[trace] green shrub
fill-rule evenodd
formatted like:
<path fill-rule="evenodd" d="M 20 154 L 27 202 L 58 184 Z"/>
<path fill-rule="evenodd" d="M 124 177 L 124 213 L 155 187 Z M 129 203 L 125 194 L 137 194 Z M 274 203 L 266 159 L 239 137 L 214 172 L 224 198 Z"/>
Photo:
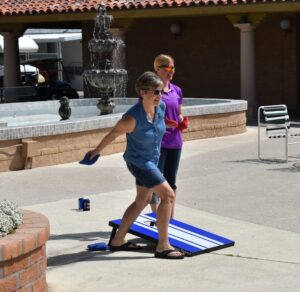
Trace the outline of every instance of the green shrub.
<path fill-rule="evenodd" d="M 21 211 L 22 210 L 19 210 L 17 205 L 9 201 L 5 200 L 1 201 L 0 202 L 0 238 L 5 236 L 8 234 L 12 233 L 23 221 L 23 215 Z"/>

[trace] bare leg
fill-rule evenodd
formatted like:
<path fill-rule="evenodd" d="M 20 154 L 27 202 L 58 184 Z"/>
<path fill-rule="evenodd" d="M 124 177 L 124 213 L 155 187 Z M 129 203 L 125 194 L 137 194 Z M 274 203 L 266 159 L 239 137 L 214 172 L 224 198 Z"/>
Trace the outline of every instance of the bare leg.
<path fill-rule="evenodd" d="M 126 243 L 125 237 L 130 227 L 145 207 L 149 201 L 152 192 L 150 189 L 144 188 L 146 187 L 137 186 L 137 195 L 134 202 L 127 208 L 123 216 L 121 225 L 120 226 L 114 238 L 111 242 L 112 247 L 113 246 L 119 246 L 125 243 Z"/>
<path fill-rule="evenodd" d="M 168 226 L 171 216 L 174 203 L 175 196 L 174 192 L 167 182 L 165 182 L 153 188 L 153 190 L 159 195 L 161 200 L 157 212 L 157 225 L 159 236 L 159 240 L 156 249 L 157 253 L 166 250 L 174 249 L 170 244 L 168 238 Z M 182 254 L 178 251 L 174 252 L 169 256 L 178 256 Z"/>
<path fill-rule="evenodd" d="M 150 204 L 150 205 L 152 212 L 153 212 L 157 213 L 158 205 L 159 204 Z"/>
<path fill-rule="evenodd" d="M 158 207 L 158 206 L 160 199 L 159 201 L 159 196 L 154 193 L 153 193 L 150 201 L 150 205 L 152 212 L 155 212 L 156 214 Z"/>
<path fill-rule="evenodd" d="M 171 216 L 172 220 L 174 218 L 175 208 L 176 194 L 176 190 L 172 190 L 174 191 L 175 198 L 174 196 L 174 201 L 172 207 Z"/>

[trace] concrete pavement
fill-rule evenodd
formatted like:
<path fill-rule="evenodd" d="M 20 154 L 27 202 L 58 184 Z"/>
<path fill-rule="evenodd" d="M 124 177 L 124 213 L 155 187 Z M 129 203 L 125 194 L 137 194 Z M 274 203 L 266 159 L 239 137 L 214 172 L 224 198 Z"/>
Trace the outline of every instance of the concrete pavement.
<path fill-rule="evenodd" d="M 233 136 L 185 142 L 178 179 L 176 214 L 177 219 L 234 240 L 236 244 L 232 247 L 178 261 L 159 260 L 153 257 L 154 244 L 133 236 L 127 236 L 145 246 L 142 252 L 119 252 L 113 253 L 102 251 L 90 253 L 86 251 L 87 244 L 94 242 L 108 241 L 111 229 L 108 225 L 109 220 L 119 218 L 134 197 L 134 181 L 125 167 L 121 154 L 102 157 L 96 165 L 87 167 L 75 163 L 57 166 L 0 174 L 0 199 L 7 198 L 17 203 L 24 208 L 45 214 L 50 220 L 51 236 L 47 244 L 48 269 L 47 280 L 50 291 L 133 291 L 137 290 L 150 291 L 259 291 L 297 291 L 300 286 L 300 242 L 299 187 L 300 157 L 295 155 L 300 152 L 296 145 L 291 150 L 292 157 L 287 165 L 276 160 L 258 161 L 256 157 L 257 145 L 255 127 L 249 127 L 247 133 Z M 283 156 L 283 144 L 275 140 L 273 144 L 265 144 L 266 154 Z M 91 199 L 91 211 L 87 212 L 76 211 L 79 196 L 85 196 Z"/>

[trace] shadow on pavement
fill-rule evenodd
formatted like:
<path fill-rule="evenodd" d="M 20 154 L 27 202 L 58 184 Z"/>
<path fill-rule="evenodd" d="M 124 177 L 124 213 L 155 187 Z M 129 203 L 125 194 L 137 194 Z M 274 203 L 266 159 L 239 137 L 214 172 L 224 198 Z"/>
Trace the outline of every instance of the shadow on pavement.
<path fill-rule="evenodd" d="M 90 251 L 86 250 L 78 252 L 72 253 L 53 256 L 47 258 L 47 267 L 53 267 L 62 266 L 84 261 L 99 261 L 122 260 L 128 260 L 147 259 L 152 258 L 155 250 L 155 243 L 145 240 L 141 238 L 133 238 L 128 241 L 132 242 L 136 244 L 141 244 L 143 248 L 138 251 L 129 251 L 130 255 L 136 254 L 138 256 L 120 256 L 116 257 L 115 254 L 119 252 L 110 252 L 109 250 L 101 251 Z M 99 232 L 94 232 L 90 233 L 84 233 L 79 235 L 98 234 L 97 239 L 99 241 Z M 110 236 L 110 232 L 101 232 L 106 235 Z M 144 256 L 143 254 L 149 254 L 148 256 Z M 68 237 L 65 238 L 68 239 Z"/>
<path fill-rule="evenodd" d="M 295 173 L 300 172 L 300 164 L 298 163 L 294 163 L 292 166 L 284 168 L 270 169 L 268 170 L 271 171 L 277 171 L 286 172 Z"/>
<path fill-rule="evenodd" d="M 273 165 L 280 164 L 289 165 L 284 161 L 286 160 L 272 159 L 260 159 L 262 160 L 256 159 L 241 159 L 243 160 L 238 160 L 226 161 L 229 163 L 247 163 L 258 164 Z M 277 168 L 267 169 L 265 170 L 272 171 L 277 171 L 288 172 L 293 173 L 300 172 L 300 163 L 294 163 L 290 166 L 282 168 Z"/>
<path fill-rule="evenodd" d="M 109 251 L 96 251 L 92 252 L 86 251 L 81 251 L 81 252 L 59 255 L 47 258 L 47 265 L 49 268 L 54 267 L 67 265 L 84 261 L 104 261 L 117 260 L 115 261 L 124 260 L 131 260 L 146 259 L 150 259 L 153 257 L 140 255 L 141 256 L 119 256 L 117 257 L 113 256 L 109 256 L 115 254 L 115 252 L 113 253 Z M 143 254 L 146 252 L 139 251 L 134 253 L 138 254 Z M 132 253 L 134 252 L 129 252 Z"/>
<path fill-rule="evenodd" d="M 256 159 L 241 159 L 243 160 L 238 160 L 228 161 L 226 162 L 233 163 L 248 163 L 265 164 L 283 164 L 287 163 L 283 160 L 277 159 L 260 159 L 262 160 Z"/>
<path fill-rule="evenodd" d="M 108 239 L 111 233 L 112 232 L 104 232 L 98 231 L 100 232 L 94 232 L 80 233 L 70 234 L 50 235 L 49 241 L 50 240 L 57 240 L 72 239 L 82 241 L 90 241 L 99 239 L 99 237 L 102 238 L 106 238 Z"/>

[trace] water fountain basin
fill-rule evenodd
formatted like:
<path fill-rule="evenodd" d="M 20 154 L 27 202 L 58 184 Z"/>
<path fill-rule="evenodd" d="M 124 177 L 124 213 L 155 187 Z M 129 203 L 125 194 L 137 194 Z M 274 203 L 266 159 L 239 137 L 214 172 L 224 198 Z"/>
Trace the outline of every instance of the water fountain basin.
<path fill-rule="evenodd" d="M 137 98 L 114 98 L 116 106 L 113 114 L 105 115 L 100 115 L 97 107 L 98 99 L 85 99 L 71 100 L 70 105 L 72 109 L 72 114 L 69 120 L 61 121 L 58 113 L 59 101 L 53 101 L 0 104 L 0 171 L 16 170 L 79 161 L 85 152 L 96 146 L 103 137 L 116 123 L 131 105 L 137 102 Z M 195 139 L 228 135 L 243 133 L 246 129 L 246 118 L 247 102 L 243 100 L 184 98 L 183 114 L 189 116 L 190 124 L 189 129 L 183 133 L 184 141 Z M 105 149 L 104 155 L 123 151 L 125 146 L 125 135 L 120 137 L 111 145 Z"/>
<path fill-rule="evenodd" d="M 113 39 L 104 40 L 100 39 L 97 40 L 95 39 L 89 41 L 89 51 L 93 53 L 107 53 L 113 51 L 118 45 L 118 41 Z M 119 42 L 120 44 L 120 41 Z"/>
<path fill-rule="evenodd" d="M 106 70 L 94 69 L 89 69 L 85 71 L 83 75 L 86 80 L 93 86 L 97 88 L 115 88 L 120 85 L 126 80 L 127 76 L 127 71 L 123 69 L 110 69 Z"/>

